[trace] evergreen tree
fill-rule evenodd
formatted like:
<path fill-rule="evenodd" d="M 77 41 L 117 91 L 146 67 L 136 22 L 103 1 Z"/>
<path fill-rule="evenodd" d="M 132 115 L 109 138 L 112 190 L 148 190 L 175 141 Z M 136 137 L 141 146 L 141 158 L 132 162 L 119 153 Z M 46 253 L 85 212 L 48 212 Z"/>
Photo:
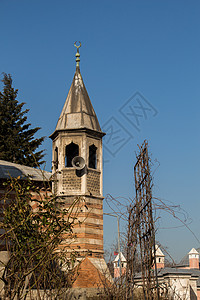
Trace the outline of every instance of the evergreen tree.
<path fill-rule="evenodd" d="M 18 90 L 12 87 L 12 78 L 10 74 L 4 74 L 2 81 L 4 85 L 3 90 L 0 94 L 0 159 L 12 162 L 21 164 L 32 167 L 36 167 L 45 162 L 40 160 L 44 157 L 44 150 L 40 151 L 35 150 L 40 146 L 44 139 L 44 137 L 38 138 L 34 138 L 34 134 L 40 129 L 39 127 L 33 128 L 35 129 L 30 129 L 31 124 L 26 122 L 28 117 L 26 115 L 29 109 L 23 111 L 23 107 L 25 103 L 19 103 L 17 99 Z"/>

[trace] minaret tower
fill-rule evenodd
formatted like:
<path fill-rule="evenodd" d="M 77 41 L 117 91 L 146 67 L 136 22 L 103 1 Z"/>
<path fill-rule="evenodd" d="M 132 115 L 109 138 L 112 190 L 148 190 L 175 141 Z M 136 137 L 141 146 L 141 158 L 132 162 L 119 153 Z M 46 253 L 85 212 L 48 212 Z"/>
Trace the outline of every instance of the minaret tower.
<path fill-rule="evenodd" d="M 74 199 L 78 197 L 83 204 L 77 216 L 80 222 L 75 225 L 74 230 L 76 234 L 76 238 L 69 244 L 67 240 L 63 242 L 64 246 L 69 245 L 71 250 L 76 250 L 80 257 L 88 257 L 92 263 L 99 259 L 103 259 L 103 199 L 102 188 L 103 184 L 102 179 L 102 138 L 105 134 L 101 130 L 98 120 L 85 87 L 80 71 L 80 57 L 79 50 L 81 42 L 78 47 L 76 43 L 74 44 L 77 49 L 76 58 L 76 71 L 66 100 L 60 116 L 57 123 L 55 131 L 50 136 L 53 142 L 53 172 L 55 180 L 54 187 L 57 196 L 62 198 L 65 207 L 69 207 L 73 203 Z"/>

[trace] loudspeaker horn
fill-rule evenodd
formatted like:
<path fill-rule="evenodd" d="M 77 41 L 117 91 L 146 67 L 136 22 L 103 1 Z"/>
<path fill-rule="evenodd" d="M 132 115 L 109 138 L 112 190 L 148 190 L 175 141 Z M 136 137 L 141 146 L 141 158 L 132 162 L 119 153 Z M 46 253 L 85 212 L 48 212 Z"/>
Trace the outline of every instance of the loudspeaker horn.
<path fill-rule="evenodd" d="M 79 156 L 75 156 L 72 160 L 72 166 L 76 168 L 77 170 L 81 170 L 84 169 L 85 165 L 85 161 L 84 158 L 83 158 Z"/>

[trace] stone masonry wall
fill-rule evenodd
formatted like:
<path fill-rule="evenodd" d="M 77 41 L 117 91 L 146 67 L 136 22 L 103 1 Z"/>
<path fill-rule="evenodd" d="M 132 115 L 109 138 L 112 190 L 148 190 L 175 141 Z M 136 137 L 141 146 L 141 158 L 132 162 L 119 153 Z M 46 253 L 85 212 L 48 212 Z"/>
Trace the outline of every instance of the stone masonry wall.
<path fill-rule="evenodd" d="M 81 191 L 81 177 L 78 177 L 75 172 L 77 171 L 73 168 L 74 169 L 70 169 L 68 168 L 67 170 L 63 170 L 63 179 L 62 181 L 63 191 Z"/>
<path fill-rule="evenodd" d="M 92 194 L 99 195 L 100 193 L 100 172 L 96 170 L 90 170 L 89 168 L 87 176 L 87 187 L 88 191 L 92 193 Z"/>

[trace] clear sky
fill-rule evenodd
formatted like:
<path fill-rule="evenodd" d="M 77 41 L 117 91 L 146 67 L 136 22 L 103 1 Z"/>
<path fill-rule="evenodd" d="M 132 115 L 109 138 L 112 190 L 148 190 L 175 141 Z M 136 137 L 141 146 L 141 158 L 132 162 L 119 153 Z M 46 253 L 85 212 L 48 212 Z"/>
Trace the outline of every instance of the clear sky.
<path fill-rule="evenodd" d="M 148 139 L 152 156 L 154 176 L 154 196 L 180 206 L 188 215 L 191 220 L 190 228 L 200 240 L 200 171 L 200 143 L 199 134 L 200 92 L 200 2 L 196 0 L 191 1 L 181 0 L 136 0 L 126 1 L 111 0 L 107 1 L 81 0 L 72 1 L 62 0 L 0 0 L 0 71 L 12 74 L 15 87 L 19 89 L 19 101 L 26 102 L 26 108 L 31 108 L 28 117 L 33 126 L 41 126 L 40 135 L 47 137 L 43 146 L 46 150 L 47 170 L 51 169 L 51 141 L 48 137 L 54 130 L 75 72 L 75 50 L 73 43 L 77 40 L 82 42 L 81 53 L 81 72 L 90 97 L 102 128 L 108 132 L 104 142 L 104 195 L 110 194 L 114 197 L 134 197 L 133 165 L 136 161 L 135 152 L 144 139 Z M 164 213 L 159 212 L 157 239 L 164 245 L 177 261 L 193 247 L 200 247 L 200 244 L 191 232 L 184 227 L 174 228 L 182 224 Z M 105 215 L 104 226 L 105 248 L 108 248 L 117 235 L 116 220 Z M 109 207 L 105 204 L 104 211 L 109 212 Z M 111 130 L 116 134 L 111 136 Z"/>

